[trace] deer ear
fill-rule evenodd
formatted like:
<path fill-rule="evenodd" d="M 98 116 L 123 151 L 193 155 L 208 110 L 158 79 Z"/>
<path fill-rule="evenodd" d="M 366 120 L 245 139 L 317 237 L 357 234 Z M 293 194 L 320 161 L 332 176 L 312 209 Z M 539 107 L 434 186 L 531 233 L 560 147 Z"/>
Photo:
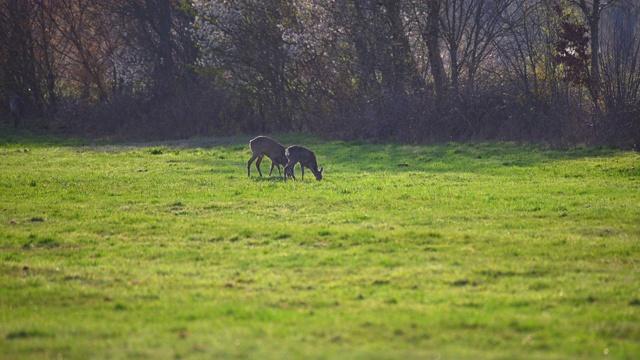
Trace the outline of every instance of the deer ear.
<path fill-rule="evenodd" d="M 323 171 L 323 166 L 320 170 L 320 173 L 324 172 Z"/>

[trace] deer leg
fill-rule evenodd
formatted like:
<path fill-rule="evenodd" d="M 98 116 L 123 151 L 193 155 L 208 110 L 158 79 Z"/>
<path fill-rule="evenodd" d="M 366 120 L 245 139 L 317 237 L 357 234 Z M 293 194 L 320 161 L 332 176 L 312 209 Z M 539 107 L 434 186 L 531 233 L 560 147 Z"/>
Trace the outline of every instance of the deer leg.
<path fill-rule="evenodd" d="M 257 159 L 256 163 L 256 167 L 259 173 L 260 177 L 262 177 L 262 174 L 260 169 L 260 165 L 264 156 L 265 155 L 260 155 Z"/>
<path fill-rule="evenodd" d="M 290 162 L 284 167 L 284 180 L 286 183 L 287 176 L 291 176 L 296 181 L 293 169 L 295 165 Z"/>
<path fill-rule="evenodd" d="M 250 159 L 248 162 L 247 168 L 248 172 L 248 176 L 250 176 L 250 168 L 251 164 L 258 156 L 254 154 Z"/>
<path fill-rule="evenodd" d="M 273 175 L 272 174 L 275 163 L 273 160 L 271 163 L 271 166 L 269 176 Z M 278 169 L 279 171 L 279 166 Z"/>
<path fill-rule="evenodd" d="M 302 164 L 300 165 L 301 169 L 302 177 L 302 182 L 304 179 L 304 167 Z"/>

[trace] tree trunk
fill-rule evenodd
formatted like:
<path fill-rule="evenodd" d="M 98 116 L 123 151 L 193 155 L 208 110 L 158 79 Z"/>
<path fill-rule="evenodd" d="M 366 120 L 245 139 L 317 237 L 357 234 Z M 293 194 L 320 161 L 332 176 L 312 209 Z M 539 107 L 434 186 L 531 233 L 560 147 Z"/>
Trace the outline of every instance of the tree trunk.
<path fill-rule="evenodd" d="M 601 114 L 601 110 L 599 104 L 601 76 L 600 78 L 600 70 L 599 51 L 600 47 L 599 40 L 600 4 L 600 0 L 594 0 L 594 4 L 591 17 L 589 20 L 591 32 L 591 78 L 592 94 L 597 118 L 599 118 Z"/>
<path fill-rule="evenodd" d="M 586 0 L 579 0 L 578 4 L 588 23 L 591 39 L 590 38 L 591 54 L 590 64 L 591 66 L 589 76 L 590 74 L 589 90 L 594 104 L 596 121 L 600 120 L 601 114 L 601 110 L 599 104 L 600 74 L 599 47 L 599 27 L 600 17 L 602 9 L 600 0 L 593 0 L 590 8 Z"/>
<path fill-rule="evenodd" d="M 440 52 L 439 39 L 440 23 L 439 25 L 440 4 L 440 0 L 428 0 L 428 10 L 426 27 L 422 35 L 428 50 L 428 56 L 436 90 L 436 95 L 439 100 L 443 99 L 448 91 L 449 83 Z"/>

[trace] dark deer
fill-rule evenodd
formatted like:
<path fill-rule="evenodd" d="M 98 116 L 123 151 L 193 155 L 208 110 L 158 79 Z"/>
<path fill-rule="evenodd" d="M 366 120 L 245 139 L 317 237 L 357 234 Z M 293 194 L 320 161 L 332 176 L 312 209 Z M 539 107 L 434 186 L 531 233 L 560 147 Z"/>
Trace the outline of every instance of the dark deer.
<path fill-rule="evenodd" d="M 21 97 L 17 95 L 13 95 L 10 99 L 9 106 L 10 104 L 11 118 L 14 123 L 14 127 L 18 127 L 21 120 L 24 115 L 26 105 L 25 104 Z"/>
<path fill-rule="evenodd" d="M 250 141 L 250 147 L 252 151 L 252 156 L 248 162 L 247 168 L 248 172 L 248 176 L 250 176 L 250 167 L 252 162 L 257 158 L 256 166 L 261 178 L 262 174 L 260 169 L 260 165 L 264 156 L 267 156 L 271 161 L 271 169 L 269 176 L 272 174 L 274 166 L 277 166 L 280 176 L 281 174 L 280 169 L 280 165 L 285 166 L 288 160 L 285 154 L 285 147 L 275 140 L 269 137 L 263 136 L 258 136 Z"/>
<path fill-rule="evenodd" d="M 286 181 L 287 176 L 291 176 L 295 181 L 294 169 L 296 164 L 300 162 L 302 173 L 302 180 L 304 180 L 304 168 L 306 167 L 310 169 L 317 181 L 322 180 L 323 167 L 319 171 L 315 154 L 314 152 L 304 147 L 298 146 L 292 146 L 286 149 L 285 154 L 288 159 L 288 162 L 284 168 L 284 174 L 285 172 L 284 180 Z"/>

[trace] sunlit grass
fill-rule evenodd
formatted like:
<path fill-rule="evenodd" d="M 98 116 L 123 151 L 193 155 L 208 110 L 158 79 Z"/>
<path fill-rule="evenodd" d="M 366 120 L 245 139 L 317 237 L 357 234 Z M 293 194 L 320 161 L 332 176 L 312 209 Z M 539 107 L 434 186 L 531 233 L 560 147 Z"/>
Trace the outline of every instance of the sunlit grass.
<path fill-rule="evenodd" d="M 309 136 L 279 136 L 281 143 L 305 145 L 315 151 L 326 178 L 284 183 L 279 177 L 246 177 L 249 137 L 143 144 L 98 145 L 52 140 L 3 139 L 0 143 L 0 357 L 7 358 L 356 358 L 524 358 L 634 358 L 640 351 L 640 293 L 638 285 L 640 257 L 640 155 L 604 149 L 551 150 L 512 144 L 451 144 L 420 146 L 358 142 L 325 142 Z"/>

